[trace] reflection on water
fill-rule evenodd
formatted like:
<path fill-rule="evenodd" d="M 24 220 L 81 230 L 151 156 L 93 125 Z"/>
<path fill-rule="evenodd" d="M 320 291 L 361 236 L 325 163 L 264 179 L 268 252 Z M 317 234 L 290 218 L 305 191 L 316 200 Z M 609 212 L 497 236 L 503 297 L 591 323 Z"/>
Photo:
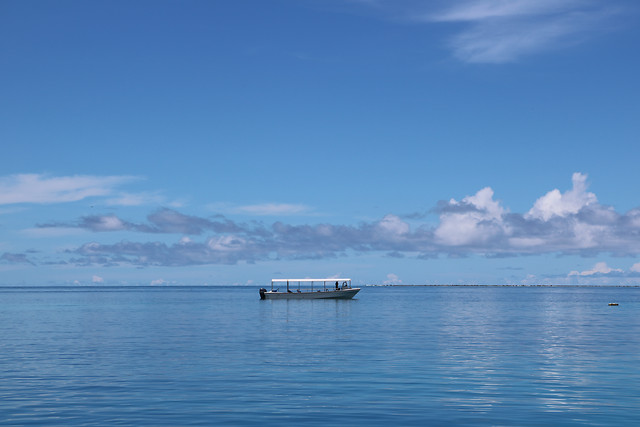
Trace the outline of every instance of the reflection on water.
<path fill-rule="evenodd" d="M 363 289 L 354 300 L 259 300 L 256 288 L 142 288 L 102 289 L 94 288 L 46 290 L 0 289 L 0 424 L 104 425 L 109 424 L 176 425 L 221 423 L 234 425 L 293 424 L 339 425 L 438 424 L 569 425 L 573 424 L 632 425 L 640 418 L 640 315 L 640 288 L 615 288 L 402 287 Z M 620 307 L 608 307 L 610 301 L 620 301 Z"/>

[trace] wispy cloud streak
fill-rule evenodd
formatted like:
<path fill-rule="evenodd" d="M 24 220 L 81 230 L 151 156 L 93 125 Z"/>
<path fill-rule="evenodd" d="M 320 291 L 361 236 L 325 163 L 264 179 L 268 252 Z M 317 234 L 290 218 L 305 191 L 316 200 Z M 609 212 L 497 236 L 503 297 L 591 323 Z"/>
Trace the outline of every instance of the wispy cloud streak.
<path fill-rule="evenodd" d="M 91 197 L 100 197 L 112 195 L 115 188 L 125 183 L 138 179 L 130 176 L 93 176 L 81 175 L 61 177 L 54 177 L 38 174 L 19 174 L 4 177 L 0 177 L 0 205 L 4 205 L 25 203 L 46 204 L 78 201 Z"/>
<path fill-rule="evenodd" d="M 456 2 L 454 6 L 432 15 L 428 18 L 436 22 L 466 23 L 468 26 L 450 40 L 449 45 L 458 59 L 472 63 L 502 63 L 515 61 L 527 55 L 571 45 L 582 41 L 600 31 L 605 20 L 613 15 L 610 3 L 588 0 L 472 0 L 474 1 Z"/>
<path fill-rule="evenodd" d="M 447 46 L 451 49 L 453 56 L 464 62 L 473 63 L 491 63 L 495 64 L 513 62 L 529 55 L 570 46 L 584 41 L 610 28 L 608 24 L 610 18 L 619 14 L 621 1 L 615 0 L 611 1 L 595 0 L 463 0 L 452 2 L 442 1 L 422 2 L 381 0 L 369 5 L 378 9 L 385 8 L 395 20 L 399 14 L 410 21 L 428 24 L 455 24 L 455 34 L 448 39 Z"/>

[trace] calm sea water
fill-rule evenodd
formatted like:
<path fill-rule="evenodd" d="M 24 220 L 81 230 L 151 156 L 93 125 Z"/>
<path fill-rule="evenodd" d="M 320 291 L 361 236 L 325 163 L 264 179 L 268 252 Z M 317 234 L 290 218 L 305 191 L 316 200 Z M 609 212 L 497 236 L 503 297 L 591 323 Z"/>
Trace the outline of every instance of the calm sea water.
<path fill-rule="evenodd" d="M 257 288 L 0 288 L 0 424 L 7 425 L 298 425 L 451 425 L 632 425 L 640 423 L 640 288 L 594 287 L 366 287 L 351 301 L 259 301 Z"/>

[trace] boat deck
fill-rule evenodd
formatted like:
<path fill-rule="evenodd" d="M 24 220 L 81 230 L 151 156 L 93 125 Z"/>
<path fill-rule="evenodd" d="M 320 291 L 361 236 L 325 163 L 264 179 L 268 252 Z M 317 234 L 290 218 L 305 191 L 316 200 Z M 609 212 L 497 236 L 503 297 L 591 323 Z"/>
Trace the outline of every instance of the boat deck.
<path fill-rule="evenodd" d="M 270 291 L 264 292 L 264 299 L 352 299 L 360 290 L 360 288 L 350 288 L 348 289 L 327 291 L 303 292 L 292 291 L 288 292 L 282 292 Z"/>

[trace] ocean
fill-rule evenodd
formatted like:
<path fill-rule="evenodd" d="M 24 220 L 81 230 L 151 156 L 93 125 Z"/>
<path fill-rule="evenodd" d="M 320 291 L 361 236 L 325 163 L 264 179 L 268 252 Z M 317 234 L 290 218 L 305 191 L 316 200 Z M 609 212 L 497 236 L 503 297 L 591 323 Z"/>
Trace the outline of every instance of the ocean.
<path fill-rule="evenodd" d="M 364 287 L 354 300 L 259 301 L 258 287 L 95 287 L 0 288 L 0 425 L 149 425 L 153 426 L 222 425 L 484 425 L 637 425 L 640 421 L 640 287 Z"/>

